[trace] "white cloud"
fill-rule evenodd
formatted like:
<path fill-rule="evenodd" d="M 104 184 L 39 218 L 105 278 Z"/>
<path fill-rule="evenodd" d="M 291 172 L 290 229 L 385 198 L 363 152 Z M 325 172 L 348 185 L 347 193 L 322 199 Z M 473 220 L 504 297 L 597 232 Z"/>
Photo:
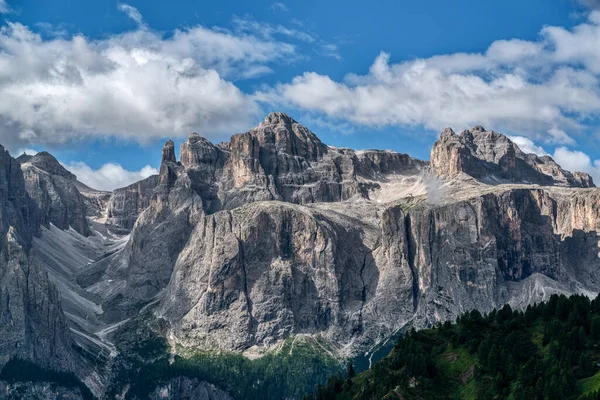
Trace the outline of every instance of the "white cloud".
<path fill-rule="evenodd" d="M 38 153 L 39 152 L 35 150 L 30 148 L 19 148 L 13 155 L 15 157 L 17 157 L 23 154 L 30 155 L 34 155 Z M 12 154 L 12 152 L 10 153 Z"/>
<path fill-rule="evenodd" d="M 10 8 L 6 2 L 6 0 L 0 0 L 0 13 L 8 13 L 10 10 Z"/>
<path fill-rule="evenodd" d="M 94 189 L 111 191 L 117 188 L 124 187 L 155 174 L 158 174 L 158 170 L 148 165 L 137 171 L 129 171 L 123 168 L 120 164 L 112 163 L 108 163 L 95 170 L 88 165 L 82 162 L 74 162 L 64 166 L 70 171 L 76 175 L 79 181 Z"/>
<path fill-rule="evenodd" d="M 576 143 L 575 142 L 564 130 L 554 127 L 550 129 L 549 128 L 548 132 L 550 136 L 550 141 L 551 141 L 558 144 L 568 144 L 572 145 Z"/>
<path fill-rule="evenodd" d="M 587 21 L 570 30 L 560 27 L 547 27 L 542 30 L 539 41 L 505 40 L 493 42 L 485 52 L 472 54 L 457 53 L 391 64 L 389 54 L 381 52 L 366 75 L 348 74 L 344 80 L 337 81 L 316 72 L 307 72 L 273 88 L 254 94 L 257 100 L 273 104 L 282 104 L 290 108 L 299 108 L 326 116 L 335 121 L 348 120 L 355 124 L 375 127 L 386 126 L 419 126 L 438 131 L 448 126 L 460 129 L 479 124 L 532 137 L 559 144 L 573 144 L 574 140 L 566 132 L 577 133 L 585 129 L 587 121 L 600 113 L 600 12 L 591 12 Z"/>
<path fill-rule="evenodd" d="M 287 62 L 297 56 L 295 46 L 274 39 L 197 26 L 176 31 L 167 37 L 142 25 L 133 31 L 94 40 L 78 35 L 45 39 L 24 25 L 10 22 L 0 28 L 0 143 L 11 148 L 29 147 L 33 144 L 62 143 L 85 137 L 110 135 L 141 141 L 168 136 L 183 136 L 194 130 L 205 135 L 246 130 L 261 113 L 257 103 L 233 84 L 232 80 L 268 73 L 272 63 Z"/>
<path fill-rule="evenodd" d="M 128 17 L 134 21 L 139 25 L 143 25 L 143 18 L 141 14 L 138 10 L 138 9 L 128 4 L 122 3 L 118 3 L 118 9 L 123 12 L 127 14 Z"/>
<path fill-rule="evenodd" d="M 542 147 L 537 145 L 530 139 L 525 137 L 519 136 L 508 136 L 510 140 L 514 142 L 524 153 L 531 154 L 535 154 L 539 156 L 548 155 L 548 154 Z"/>
<path fill-rule="evenodd" d="M 600 183 L 600 160 L 596 160 L 592 161 L 590 157 L 583 152 L 575 150 L 570 150 L 562 145 L 555 150 L 553 157 L 556 162 L 564 168 L 570 171 L 576 171 L 585 172 L 591 175 L 596 184 Z"/>

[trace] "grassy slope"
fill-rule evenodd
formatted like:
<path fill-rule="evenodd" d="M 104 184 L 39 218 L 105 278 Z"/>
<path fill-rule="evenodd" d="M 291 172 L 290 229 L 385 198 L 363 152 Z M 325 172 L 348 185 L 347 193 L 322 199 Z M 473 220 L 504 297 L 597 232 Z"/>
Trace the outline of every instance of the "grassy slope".
<path fill-rule="evenodd" d="M 582 394 L 590 394 L 600 390 L 600 371 L 594 375 L 590 377 L 583 379 L 579 380 L 579 389 Z"/>

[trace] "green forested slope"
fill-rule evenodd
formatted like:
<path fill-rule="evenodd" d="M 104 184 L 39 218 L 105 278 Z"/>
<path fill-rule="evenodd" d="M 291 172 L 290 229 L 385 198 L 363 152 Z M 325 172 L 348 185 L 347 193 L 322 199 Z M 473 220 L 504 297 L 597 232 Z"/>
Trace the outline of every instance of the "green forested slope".
<path fill-rule="evenodd" d="M 484 316 L 475 310 L 462 316 L 454 324 L 446 323 L 433 329 L 410 332 L 400 339 L 389 355 L 377 363 L 369 370 L 357 375 L 351 369 L 344 375 L 335 376 L 310 399 L 499 399 L 527 400 L 599 399 L 600 379 L 600 297 L 592 301 L 583 296 L 552 296 L 549 302 L 530 307 L 524 312 L 514 311 L 508 306 Z"/>

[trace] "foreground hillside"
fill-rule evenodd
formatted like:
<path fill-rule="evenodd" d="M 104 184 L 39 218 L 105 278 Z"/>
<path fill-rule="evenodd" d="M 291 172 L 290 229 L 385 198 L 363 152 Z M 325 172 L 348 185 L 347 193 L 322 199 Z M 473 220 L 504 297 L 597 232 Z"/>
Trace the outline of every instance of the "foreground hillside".
<path fill-rule="evenodd" d="M 558 399 L 600 399 L 600 296 L 591 302 L 587 297 L 578 295 L 569 297 L 553 295 L 548 302 L 528 307 L 524 312 L 514 311 L 507 305 L 484 316 L 475 310 L 461 316 L 454 325 L 447 322 L 433 329 L 410 332 L 399 340 L 389 355 L 375 364 L 371 369 L 355 376 L 350 366 L 346 375 L 332 378 L 309 399 L 512 399 Z"/>

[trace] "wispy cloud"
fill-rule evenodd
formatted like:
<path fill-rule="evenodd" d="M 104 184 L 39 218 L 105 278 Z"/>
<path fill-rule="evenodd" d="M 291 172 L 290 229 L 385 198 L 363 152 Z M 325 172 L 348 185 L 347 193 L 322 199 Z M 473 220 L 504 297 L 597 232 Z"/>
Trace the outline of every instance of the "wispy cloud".
<path fill-rule="evenodd" d="M 289 10 L 287 6 L 284 3 L 280 2 L 274 2 L 276 3 L 272 3 L 269 8 L 273 11 L 278 12 L 278 11 L 289 12 Z"/>
<path fill-rule="evenodd" d="M 317 53 L 321 55 L 334 58 L 338 60 L 338 61 L 342 59 L 341 55 L 340 55 L 338 47 L 336 44 L 330 43 L 322 42 L 318 48 L 316 50 Z"/>
<path fill-rule="evenodd" d="M 251 34 L 259 36 L 269 40 L 276 38 L 278 36 L 283 36 L 287 38 L 304 42 L 311 44 L 315 53 L 321 56 L 332 57 L 341 60 L 338 46 L 322 39 L 316 34 L 310 31 L 299 21 L 293 24 L 299 28 L 292 28 L 281 25 L 276 25 L 260 22 L 250 16 L 239 17 L 235 15 L 232 21 L 235 27 L 236 32 L 243 34 Z"/>
<path fill-rule="evenodd" d="M 139 25 L 143 25 L 143 18 L 141 14 L 138 9 L 128 4 L 122 3 L 118 3 L 117 6 L 119 10 L 125 13 L 128 17 L 134 21 Z"/>
<path fill-rule="evenodd" d="M 258 35 L 264 38 L 272 38 L 277 35 L 282 35 L 302 41 L 309 42 L 311 43 L 317 41 L 317 36 L 309 32 L 286 27 L 282 25 L 274 25 L 258 21 L 250 16 L 239 17 L 235 15 L 232 21 L 235 27 L 237 32 L 244 33 L 249 33 Z"/>
<path fill-rule="evenodd" d="M 7 3 L 6 0 L 0 0 L 0 13 L 6 13 L 10 12 L 10 8 Z"/>

